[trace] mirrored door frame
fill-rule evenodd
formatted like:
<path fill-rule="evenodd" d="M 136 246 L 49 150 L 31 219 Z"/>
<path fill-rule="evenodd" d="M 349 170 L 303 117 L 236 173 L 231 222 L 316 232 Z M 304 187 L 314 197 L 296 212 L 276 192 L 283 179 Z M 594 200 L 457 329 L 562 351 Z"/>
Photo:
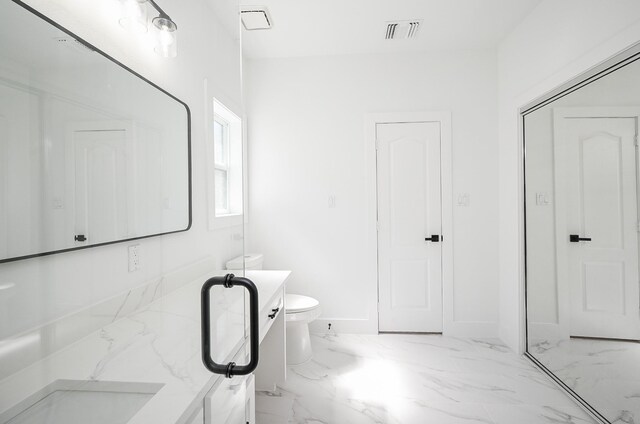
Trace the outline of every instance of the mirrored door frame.
<path fill-rule="evenodd" d="M 524 312 L 523 316 L 524 334 L 524 355 L 546 374 L 563 390 L 569 395 L 595 419 L 599 422 L 605 424 L 610 424 L 610 421 L 567 385 L 529 352 L 528 343 L 529 335 L 527 301 L 527 259 L 526 196 L 527 192 L 526 165 L 527 147 L 525 133 L 525 117 L 529 114 L 569 94 L 606 76 L 627 65 L 640 60 L 640 41 L 607 60 L 591 68 L 585 72 L 520 108 L 519 128 L 522 150 L 522 167 L 521 174 L 523 183 L 521 192 L 522 206 L 521 224 L 523 233 L 522 243 L 523 261 L 523 292 Z"/>

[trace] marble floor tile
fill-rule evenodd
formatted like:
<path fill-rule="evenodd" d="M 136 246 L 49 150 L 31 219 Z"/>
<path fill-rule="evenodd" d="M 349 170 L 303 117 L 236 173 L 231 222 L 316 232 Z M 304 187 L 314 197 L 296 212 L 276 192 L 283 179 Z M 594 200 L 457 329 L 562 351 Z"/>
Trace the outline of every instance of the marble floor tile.
<path fill-rule="evenodd" d="M 289 367 L 287 381 L 280 383 L 275 392 L 257 392 L 256 403 L 257 424 L 381 424 L 414 423 L 463 424 L 475 423 L 488 424 L 522 423 L 589 424 L 594 422 L 547 378 L 525 359 L 517 356 L 498 340 L 470 340 L 431 335 L 348 335 L 312 336 L 314 358 L 305 364 Z"/>
<path fill-rule="evenodd" d="M 571 338 L 557 341 L 540 340 L 531 342 L 529 350 L 533 356 L 551 371 L 576 393 L 613 423 L 640 424 L 640 342 L 596 339 Z"/>

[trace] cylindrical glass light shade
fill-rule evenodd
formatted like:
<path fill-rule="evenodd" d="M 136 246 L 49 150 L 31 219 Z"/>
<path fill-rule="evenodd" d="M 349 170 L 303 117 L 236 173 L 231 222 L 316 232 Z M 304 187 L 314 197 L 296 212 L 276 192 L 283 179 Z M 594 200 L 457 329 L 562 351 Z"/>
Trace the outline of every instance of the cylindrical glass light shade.
<path fill-rule="evenodd" d="M 148 31 L 148 17 L 147 13 L 146 0 L 120 0 L 121 4 L 121 18 L 118 20 L 121 26 L 129 31 L 136 33 L 144 33 Z"/>
<path fill-rule="evenodd" d="M 157 33 L 157 41 L 155 49 L 155 52 L 166 58 L 173 58 L 177 56 L 177 26 L 172 20 L 167 17 L 157 17 L 152 20 Z"/>

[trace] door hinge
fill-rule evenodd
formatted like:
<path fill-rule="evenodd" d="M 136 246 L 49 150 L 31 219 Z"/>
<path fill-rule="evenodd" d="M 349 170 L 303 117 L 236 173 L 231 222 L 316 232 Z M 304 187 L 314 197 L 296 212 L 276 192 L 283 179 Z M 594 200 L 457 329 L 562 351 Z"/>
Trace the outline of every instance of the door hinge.
<path fill-rule="evenodd" d="M 375 149 L 378 150 L 379 150 L 380 141 L 377 138 L 375 141 Z"/>
<path fill-rule="evenodd" d="M 378 220 L 376 223 L 376 231 L 379 231 L 380 229 L 380 224 Z"/>
<path fill-rule="evenodd" d="M 639 147 L 639 138 L 637 133 L 634 137 L 634 143 L 636 148 Z"/>

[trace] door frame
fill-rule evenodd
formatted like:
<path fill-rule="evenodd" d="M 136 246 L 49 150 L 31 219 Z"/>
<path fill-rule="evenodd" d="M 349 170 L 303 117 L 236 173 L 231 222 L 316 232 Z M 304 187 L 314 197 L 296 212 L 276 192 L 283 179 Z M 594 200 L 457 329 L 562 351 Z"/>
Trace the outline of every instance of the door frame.
<path fill-rule="evenodd" d="M 366 274 L 367 281 L 375 281 L 375 295 L 370 305 L 369 319 L 371 332 L 379 333 L 379 310 L 378 306 L 379 298 L 377 214 L 378 203 L 377 194 L 377 164 L 376 141 L 376 126 L 380 123 L 403 123 L 436 122 L 440 123 L 441 135 L 441 199 L 442 233 L 445 238 L 442 244 L 442 296 L 443 318 L 442 334 L 447 335 L 452 331 L 454 322 L 453 287 L 453 219 L 452 166 L 452 123 L 450 111 L 422 111 L 412 112 L 369 113 L 365 117 L 365 148 L 367 160 L 367 217 L 366 221 L 367 229 L 367 249 L 366 254 L 369 264 Z"/>
<path fill-rule="evenodd" d="M 570 338 L 571 320 L 571 312 L 570 283 L 565 269 L 561 265 L 561 257 L 566 257 L 568 250 L 566 242 L 566 231 L 562 232 L 566 227 L 566 215 L 558 211 L 564 203 L 554 194 L 554 226 L 556 249 L 555 257 L 556 267 L 555 271 L 558 303 L 558 323 L 555 337 L 562 339 Z M 560 192 L 562 188 L 559 181 L 559 173 L 563 168 L 562 164 L 558 163 L 562 147 L 558 145 L 557 141 L 560 135 L 557 123 L 562 119 L 571 118 L 631 118 L 636 120 L 636 135 L 638 133 L 640 122 L 640 107 L 636 106 L 623 107 L 595 106 L 593 107 L 559 107 L 553 109 L 553 145 L 554 193 Z M 638 155 L 638 149 L 636 149 L 636 190 L 638 194 L 638 202 L 640 202 L 640 181 L 639 176 L 640 161 Z M 552 326 L 547 325 L 547 330 L 551 330 Z M 640 203 L 637 209 L 640 213 Z"/>

